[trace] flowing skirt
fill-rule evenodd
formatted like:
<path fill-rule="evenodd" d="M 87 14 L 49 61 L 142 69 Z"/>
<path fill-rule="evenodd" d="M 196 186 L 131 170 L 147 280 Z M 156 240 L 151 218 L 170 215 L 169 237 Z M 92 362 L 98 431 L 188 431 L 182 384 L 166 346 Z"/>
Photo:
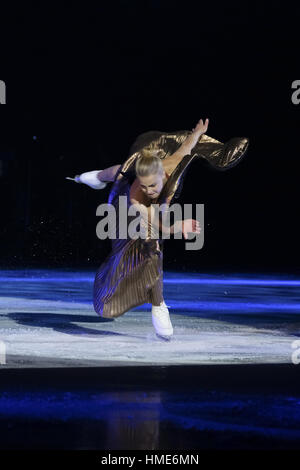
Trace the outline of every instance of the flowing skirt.
<path fill-rule="evenodd" d="M 99 268 L 96 274 L 94 284 L 94 293 L 93 300 L 95 312 L 101 316 L 107 318 L 112 318 L 120 316 L 130 309 L 145 303 L 151 303 L 158 306 L 163 300 L 163 256 L 162 241 L 159 239 L 159 249 L 156 240 L 146 241 L 140 238 L 139 239 L 121 240 L 116 240 L 111 252 Z"/>

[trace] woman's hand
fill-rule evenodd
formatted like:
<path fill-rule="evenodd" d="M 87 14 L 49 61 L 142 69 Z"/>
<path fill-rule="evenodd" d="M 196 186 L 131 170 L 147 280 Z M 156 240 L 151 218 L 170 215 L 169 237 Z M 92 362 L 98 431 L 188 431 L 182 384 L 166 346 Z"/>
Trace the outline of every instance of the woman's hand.
<path fill-rule="evenodd" d="M 201 229 L 198 220 L 192 219 L 186 219 L 182 221 L 182 231 L 185 239 L 189 238 L 188 237 L 188 233 L 190 232 L 198 234 L 200 234 Z"/>
<path fill-rule="evenodd" d="M 183 144 L 183 145 L 187 146 L 191 150 L 197 144 L 200 137 L 200 136 L 206 132 L 208 127 L 209 121 L 208 117 L 203 124 L 203 119 L 200 119 L 195 128 L 192 129 L 192 133 L 187 137 Z"/>
<path fill-rule="evenodd" d="M 192 132 L 196 132 L 200 134 L 200 135 L 205 133 L 207 130 L 209 122 L 209 121 L 208 117 L 205 121 L 205 124 L 201 118 L 198 122 L 195 128 L 192 129 Z"/>

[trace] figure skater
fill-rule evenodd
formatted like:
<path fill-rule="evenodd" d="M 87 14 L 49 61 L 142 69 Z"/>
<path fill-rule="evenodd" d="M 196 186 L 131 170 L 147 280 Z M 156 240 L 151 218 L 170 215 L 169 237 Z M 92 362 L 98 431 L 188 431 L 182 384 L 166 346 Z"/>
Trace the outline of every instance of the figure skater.
<path fill-rule="evenodd" d="M 200 119 L 195 128 L 190 131 L 178 131 L 170 133 L 151 131 L 141 134 L 130 148 L 129 156 L 124 163 L 101 170 L 89 171 L 70 179 L 97 189 L 105 188 L 109 181 L 113 183 L 107 202 L 115 207 L 117 224 L 118 226 L 119 196 L 126 196 L 127 209 L 133 204 L 139 210 L 146 228 L 146 237 L 134 239 L 128 237 L 112 239 L 112 250 L 98 269 L 94 279 L 93 302 L 95 312 L 104 318 L 116 318 L 130 309 L 146 303 L 152 304 L 152 323 L 158 336 L 168 339 L 173 335 L 173 328 L 163 294 L 163 234 L 172 234 L 181 232 L 186 239 L 189 232 L 199 234 L 201 229 L 198 221 L 191 219 L 176 222 L 169 228 L 165 227 L 161 221 L 153 227 L 151 216 L 152 204 L 171 206 L 173 199 L 179 197 L 186 171 L 194 159 L 201 158 L 216 170 L 226 170 L 236 165 L 244 156 L 249 144 L 249 139 L 245 137 L 233 137 L 225 144 L 206 135 L 209 121 Z M 160 234 L 158 239 L 153 238 L 153 233 Z"/>

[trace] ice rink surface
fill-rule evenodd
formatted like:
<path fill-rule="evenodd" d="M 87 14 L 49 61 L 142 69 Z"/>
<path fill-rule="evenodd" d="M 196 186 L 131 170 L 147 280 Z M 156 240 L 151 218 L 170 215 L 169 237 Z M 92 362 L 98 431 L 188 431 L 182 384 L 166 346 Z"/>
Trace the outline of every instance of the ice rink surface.
<path fill-rule="evenodd" d="M 103 319 L 95 313 L 92 303 L 94 272 L 89 271 L 71 272 L 67 270 L 29 270 L 1 270 L 0 275 L 0 356 L 1 368 L 74 367 L 90 367 L 144 365 L 253 364 L 291 364 L 300 358 L 300 308 L 299 294 L 300 280 L 291 276 L 240 274 L 207 274 L 164 272 L 164 296 L 175 332 L 170 341 L 163 340 L 156 335 L 151 318 L 151 303 L 139 306 L 114 319 Z"/>

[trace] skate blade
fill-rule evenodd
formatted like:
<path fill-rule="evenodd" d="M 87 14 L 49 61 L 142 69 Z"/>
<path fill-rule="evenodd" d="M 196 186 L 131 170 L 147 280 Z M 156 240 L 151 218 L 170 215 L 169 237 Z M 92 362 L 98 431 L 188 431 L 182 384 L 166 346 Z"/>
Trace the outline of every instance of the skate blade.
<path fill-rule="evenodd" d="M 161 335 L 157 333 L 156 332 L 156 336 L 160 339 L 163 339 L 165 341 L 170 341 L 173 335 Z"/>

